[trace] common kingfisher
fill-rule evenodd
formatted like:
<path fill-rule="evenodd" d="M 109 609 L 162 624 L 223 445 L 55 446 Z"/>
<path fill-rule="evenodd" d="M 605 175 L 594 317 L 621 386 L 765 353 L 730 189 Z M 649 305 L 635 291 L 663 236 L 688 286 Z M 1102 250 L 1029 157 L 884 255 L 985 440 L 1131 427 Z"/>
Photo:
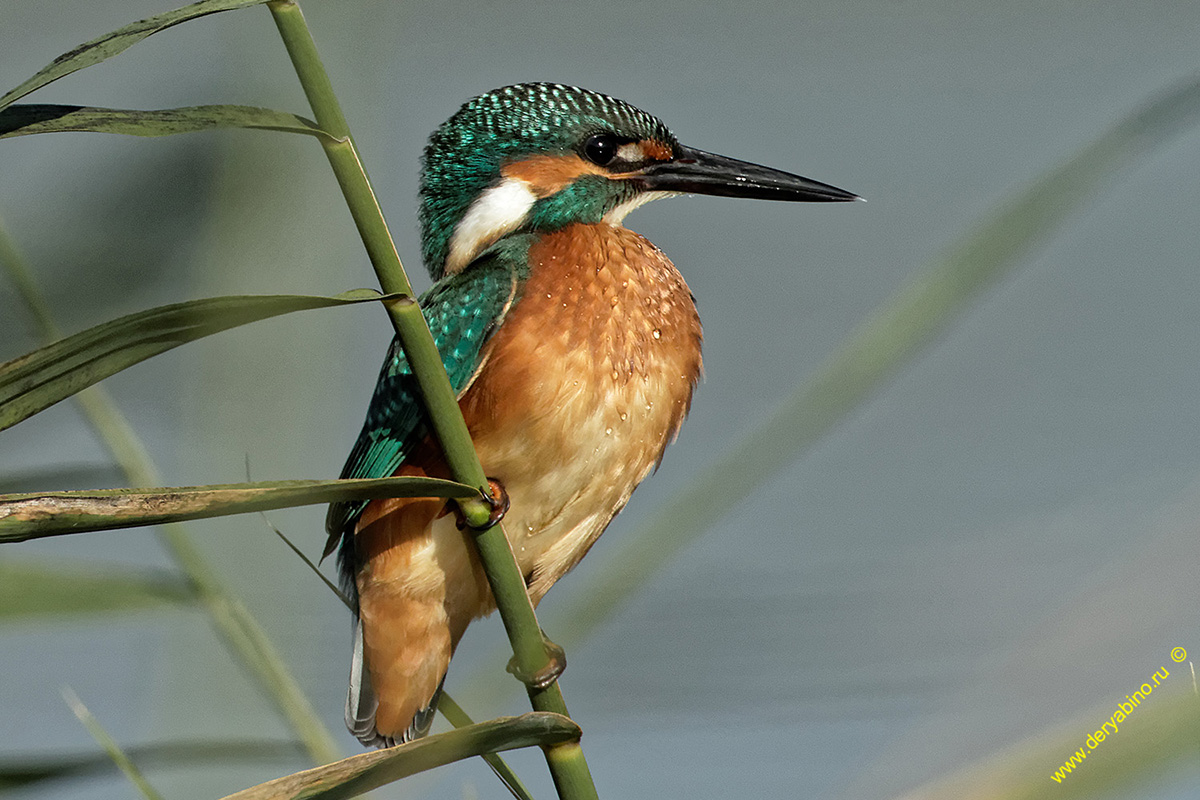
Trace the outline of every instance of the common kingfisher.
<path fill-rule="evenodd" d="M 701 326 L 692 295 L 682 276 L 659 248 L 621 224 L 629 212 L 652 199 L 687 193 L 792 201 L 850 201 L 857 195 L 806 178 L 687 147 L 657 118 L 620 100 L 588 90 L 550 83 L 528 83 L 499 88 L 468 101 L 433 134 L 423 154 L 419 212 L 424 263 L 436 283 L 419 298 L 486 473 L 510 502 L 505 527 L 534 603 L 579 562 L 662 456 L 681 426 L 701 371 Z M 459 526 L 451 504 L 442 499 L 389 499 L 332 505 L 328 513 L 329 552 L 338 549 L 342 578 L 357 607 L 353 659 L 346 713 L 347 728 L 365 745 L 386 746 L 420 737 L 428 731 L 452 654 L 470 622 L 495 608 L 470 532 Z M 372 397 L 364 425 L 341 475 L 347 479 L 393 475 L 449 477 L 401 345 L 393 339 Z"/>

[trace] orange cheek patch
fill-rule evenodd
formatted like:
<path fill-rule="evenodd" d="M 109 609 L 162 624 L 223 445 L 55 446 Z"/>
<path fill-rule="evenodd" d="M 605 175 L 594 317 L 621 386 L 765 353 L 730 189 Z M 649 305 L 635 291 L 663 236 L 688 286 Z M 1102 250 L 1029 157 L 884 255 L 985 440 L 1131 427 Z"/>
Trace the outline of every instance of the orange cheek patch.
<path fill-rule="evenodd" d="M 638 143 L 647 159 L 657 161 L 667 161 L 672 159 L 674 155 L 672 149 L 666 144 L 658 140 L 652 139 L 642 140 Z"/>
<path fill-rule="evenodd" d="M 577 155 L 552 155 L 536 156 L 507 164 L 500 170 L 505 179 L 518 179 L 527 184 L 532 192 L 540 198 L 552 195 L 563 189 L 585 174 L 608 175 L 600 168 L 586 162 Z"/>

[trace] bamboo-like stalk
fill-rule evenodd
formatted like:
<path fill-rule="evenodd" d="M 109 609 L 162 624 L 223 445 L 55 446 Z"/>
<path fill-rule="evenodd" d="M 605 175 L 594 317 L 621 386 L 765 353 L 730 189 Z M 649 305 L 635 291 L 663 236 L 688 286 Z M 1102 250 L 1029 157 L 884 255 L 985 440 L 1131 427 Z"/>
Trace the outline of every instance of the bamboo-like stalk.
<path fill-rule="evenodd" d="M 340 757 L 337 745 L 273 644 L 248 610 L 219 579 L 215 570 L 195 546 L 183 524 L 175 523 L 157 528 L 158 537 L 197 592 L 197 597 L 209 614 L 219 635 L 259 681 L 300 738 L 310 758 L 317 763 L 327 763 Z M 92 386 L 76 395 L 82 410 L 132 486 L 160 486 L 163 481 L 148 452 L 110 395 L 100 386 Z M 44 340 L 51 341 L 61 338 L 62 334 L 31 273 L 5 229 L 0 224 L 0 261 L 15 283 L 22 298 L 33 314 Z"/>
<path fill-rule="evenodd" d="M 384 292 L 404 294 L 408 297 L 385 304 L 422 393 L 454 480 L 480 488 L 480 498 L 457 501 L 468 523 L 474 526 L 485 524 L 491 509 L 481 493 L 488 491 L 487 479 L 479 462 L 433 337 L 415 299 L 381 210 L 369 182 L 346 121 L 298 4 L 292 0 L 274 0 L 267 2 L 320 128 L 333 137 L 321 141 Z M 517 673 L 527 676 L 545 674 L 554 660 L 540 629 L 518 565 L 501 525 L 496 525 L 476 536 L 481 559 L 514 651 Z M 545 748 L 547 763 L 561 798 L 597 797 L 593 781 L 578 741 Z M 543 688 L 528 686 L 531 703 L 536 710 L 569 715 L 556 680 Z"/>

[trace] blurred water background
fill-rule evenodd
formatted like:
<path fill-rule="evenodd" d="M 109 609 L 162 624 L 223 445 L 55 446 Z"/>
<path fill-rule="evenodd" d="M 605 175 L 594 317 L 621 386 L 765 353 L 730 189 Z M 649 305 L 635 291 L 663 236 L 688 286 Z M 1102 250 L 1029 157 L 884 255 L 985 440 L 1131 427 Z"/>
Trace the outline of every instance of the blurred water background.
<path fill-rule="evenodd" d="M 1063 726 L 1082 741 L 1140 681 L 1167 665 L 1172 676 L 1154 704 L 1195 701 L 1185 666 L 1168 658 L 1177 645 L 1200 657 L 1200 404 L 1200 127 L 1146 154 L 917 360 L 794 464 L 719 521 L 571 653 L 563 684 L 602 796 L 889 798 Z M 797 172 L 865 195 L 867 205 L 818 207 L 694 197 L 649 205 L 626 222 L 661 247 L 685 273 L 705 321 L 706 376 L 680 439 L 583 565 L 542 603 L 543 626 L 556 637 L 555 612 L 602 570 L 618 570 L 621 538 L 771 413 L 873 308 L 989 211 L 1161 90 L 1196 76 L 1200 6 L 1193 2 L 863 0 L 859 2 L 413 3 L 308 1 L 303 4 L 410 273 L 425 288 L 414 216 L 418 157 L 428 134 L 470 96 L 506 83 L 547 79 L 608 92 L 659 115 L 689 145 Z M 62 325 L 70 332 L 153 305 L 227 293 L 336 293 L 375 281 L 318 145 L 305 137 L 229 131 L 150 140 L 73 133 L 0 142 L 0 216 L 27 256 Z M 380 310 L 366 306 L 288 316 L 210 337 L 105 381 L 175 486 L 258 480 L 335 477 L 358 429 L 391 329 Z M 7 619 L 0 627 L 0 760 L 95 749 L 58 695 L 69 684 L 122 744 L 182 739 L 290 739 L 290 733 L 196 612 L 152 611 L 109 617 Z M 188 22 L 34 95 L 28 101 L 144 108 L 235 102 L 309 113 L 267 11 L 254 9 Z M 278 644 L 347 754 L 358 748 L 340 724 L 351 633 L 345 611 L 254 515 L 194 524 L 197 539 Z M 10 89 L 72 45 L 172 6 L 167 0 L 0 0 L 0 89 Z M 121 479 L 74 405 L 66 402 L 0 435 L 0 491 L 117 485 Z M 502 626 L 493 618 L 472 628 L 446 685 L 477 718 L 526 709 L 521 688 L 502 671 Z M 0 558 L 100 569 L 171 566 L 151 534 L 135 529 L 3 547 Z M 148 770 L 167 797 L 215 797 L 306 765 L 300 756 L 253 764 Z M 380 792 L 380 797 L 502 797 L 504 789 L 475 761 Z M 1114 792 L 1148 800 L 1194 798 L 1200 790 L 1200 751 Z M 37 346 L 31 317 L 0 279 L 0 360 Z M 133 790 L 117 775 L 13 791 L 21 799 L 129 797 Z M 273 513 L 271 519 L 312 555 L 321 551 L 323 508 Z M 511 758 L 540 798 L 552 794 L 537 752 Z M 1064 753 L 1039 767 L 1049 791 Z"/>

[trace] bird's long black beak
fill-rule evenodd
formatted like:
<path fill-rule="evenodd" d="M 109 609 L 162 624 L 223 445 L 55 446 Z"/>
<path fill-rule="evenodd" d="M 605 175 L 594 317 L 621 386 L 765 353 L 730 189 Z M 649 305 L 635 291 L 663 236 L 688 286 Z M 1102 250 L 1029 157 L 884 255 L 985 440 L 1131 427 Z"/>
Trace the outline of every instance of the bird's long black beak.
<path fill-rule="evenodd" d="M 832 186 L 779 170 L 679 145 L 674 159 L 652 165 L 634 179 L 646 191 L 685 192 L 720 196 L 804 202 L 841 202 L 861 199 L 857 195 Z"/>

